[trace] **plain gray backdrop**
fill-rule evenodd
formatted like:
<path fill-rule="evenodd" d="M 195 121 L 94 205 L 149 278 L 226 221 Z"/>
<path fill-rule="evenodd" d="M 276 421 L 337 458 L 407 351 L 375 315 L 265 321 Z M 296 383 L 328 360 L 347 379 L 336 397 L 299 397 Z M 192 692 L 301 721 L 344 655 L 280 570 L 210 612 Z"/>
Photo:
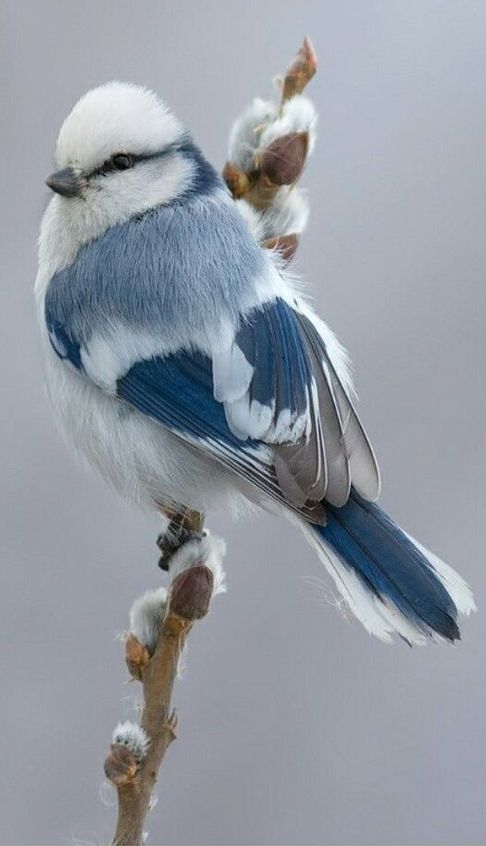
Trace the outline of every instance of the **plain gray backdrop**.
<path fill-rule="evenodd" d="M 174 694 L 180 715 L 179 740 L 169 750 L 159 786 L 159 803 L 148 822 L 152 841 L 172 844 L 485 843 L 486 837 L 485 506 L 485 435 L 486 3 L 481 0 L 377 0 L 318 2 L 122 1 L 2 0 L 2 184 L 1 385 L 0 500 L 1 530 L 0 657 L 1 697 L 0 842 L 15 844 L 107 842 L 115 813 L 100 800 L 102 766 L 114 723 L 131 715 L 136 686 L 127 684 L 120 640 L 132 598 L 165 578 L 156 568 L 157 519 L 127 509 L 98 479 L 81 469 L 57 433 L 44 395 L 32 294 L 38 225 L 49 192 L 42 181 L 51 170 L 55 140 L 61 121 L 84 90 L 115 77 L 156 88 L 186 123 L 213 164 L 223 166 L 230 121 L 254 95 L 271 93 L 271 77 L 284 69 L 306 33 L 314 39 L 321 70 L 309 88 L 320 115 L 318 145 L 304 178 L 312 203 L 312 218 L 296 263 L 326 319 L 351 350 L 362 412 L 382 464 L 384 506 L 410 531 L 460 570 L 474 586 L 480 612 L 463 624 L 463 641 L 453 648 L 385 646 L 336 613 L 325 590 L 311 581 L 326 578 L 312 551 L 289 525 L 264 516 L 234 525 L 221 513 L 208 516 L 210 527 L 228 539 L 228 590 L 191 638 L 186 671 Z"/>

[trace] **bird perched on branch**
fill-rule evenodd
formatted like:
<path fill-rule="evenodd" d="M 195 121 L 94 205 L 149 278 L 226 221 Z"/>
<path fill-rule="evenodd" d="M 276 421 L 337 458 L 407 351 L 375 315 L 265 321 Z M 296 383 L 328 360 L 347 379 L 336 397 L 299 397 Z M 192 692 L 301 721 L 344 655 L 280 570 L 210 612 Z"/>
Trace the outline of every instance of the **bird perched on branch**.
<path fill-rule="evenodd" d="M 376 504 L 381 482 L 375 455 L 355 410 L 346 354 L 328 327 L 314 314 L 275 255 L 261 247 L 248 220 L 185 129 L 161 101 L 147 89 L 115 82 L 90 91 L 77 103 L 60 130 L 56 155 L 58 170 L 46 182 L 54 193 L 42 221 L 36 285 L 49 394 L 69 439 L 123 495 L 171 515 L 185 506 L 203 512 L 216 503 L 237 507 L 245 500 L 276 510 L 296 523 L 314 545 L 348 606 L 369 632 L 387 641 L 394 632 L 412 644 L 430 638 L 452 641 L 459 637 L 457 617 L 475 607 L 467 584 L 450 568 L 405 534 Z"/>

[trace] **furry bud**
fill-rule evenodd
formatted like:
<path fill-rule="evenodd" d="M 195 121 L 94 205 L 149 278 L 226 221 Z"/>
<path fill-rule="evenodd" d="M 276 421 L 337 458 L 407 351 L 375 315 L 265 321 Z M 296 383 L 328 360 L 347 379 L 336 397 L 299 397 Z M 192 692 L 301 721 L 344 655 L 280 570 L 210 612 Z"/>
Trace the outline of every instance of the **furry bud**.
<path fill-rule="evenodd" d="M 166 612 L 167 590 L 163 587 L 154 590 L 150 590 L 146 592 L 134 602 L 130 610 L 129 619 L 129 636 L 131 635 L 143 646 L 147 647 L 149 654 L 153 653 L 157 642 L 160 626 L 164 618 Z"/>
<path fill-rule="evenodd" d="M 105 777 L 114 785 L 118 788 L 123 786 L 134 780 L 137 773 L 139 765 L 133 753 L 126 747 L 122 745 L 112 745 L 110 752 L 105 761 L 104 766 Z"/>
<path fill-rule="evenodd" d="M 212 572 L 212 585 L 209 599 L 216 594 L 225 592 L 225 573 L 223 567 L 223 560 L 226 548 L 225 543 L 222 539 L 211 535 L 206 530 L 202 537 L 187 542 L 177 551 L 171 559 L 169 573 L 173 585 L 178 575 L 197 565 L 202 565 Z M 170 602 L 172 607 L 173 592 L 171 588 Z"/>
<path fill-rule="evenodd" d="M 213 590 L 213 576 L 211 570 L 202 564 L 192 566 L 180 573 L 172 582 L 170 597 L 170 611 L 188 621 L 200 619 L 207 614 Z"/>
<path fill-rule="evenodd" d="M 308 142 L 307 133 L 294 132 L 276 139 L 267 147 L 259 157 L 258 163 L 261 171 L 273 185 L 291 185 L 297 180 L 303 168 L 307 154 Z"/>
<path fill-rule="evenodd" d="M 112 739 L 112 744 L 126 747 L 133 755 L 137 763 L 140 763 L 146 755 L 149 744 L 149 739 L 143 728 L 137 724 L 129 721 L 122 723 L 118 723 L 113 732 Z"/>

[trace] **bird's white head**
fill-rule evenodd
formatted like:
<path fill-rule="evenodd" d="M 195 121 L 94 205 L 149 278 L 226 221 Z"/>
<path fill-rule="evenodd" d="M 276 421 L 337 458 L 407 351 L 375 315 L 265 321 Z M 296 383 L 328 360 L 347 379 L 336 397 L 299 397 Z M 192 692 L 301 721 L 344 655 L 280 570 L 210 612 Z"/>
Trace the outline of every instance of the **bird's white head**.
<path fill-rule="evenodd" d="M 120 82 L 111 82 L 88 92 L 79 100 L 62 125 L 57 142 L 56 157 L 57 171 L 45 181 L 56 194 L 54 201 L 57 215 L 63 216 L 63 227 L 75 228 L 81 241 L 95 236 L 114 224 L 123 222 L 132 216 L 182 196 L 193 184 L 196 172 L 203 159 L 178 120 L 154 93 L 142 87 Z"/>

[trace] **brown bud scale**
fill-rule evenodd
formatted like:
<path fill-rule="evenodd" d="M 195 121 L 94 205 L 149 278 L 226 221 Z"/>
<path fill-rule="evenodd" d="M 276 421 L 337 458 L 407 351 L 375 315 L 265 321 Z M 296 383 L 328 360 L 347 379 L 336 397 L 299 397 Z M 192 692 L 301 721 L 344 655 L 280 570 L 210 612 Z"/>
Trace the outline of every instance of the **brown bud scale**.
<path fill-rule="evenodd" d="M 146 645 L 141 643 L 131 632 L 127 637 L 125 644 L 125 657 L 128 669 L 133 677 L 141 681 L 142 673 L 150 661 L 150 653 Z"/>
<path fill-rule="evenodd" d="M 204 617 L 207 613 L 213 589 L 213 576 L 211 570 L 202 564 L 196 564 L 179 574 L 174 580 L 171 587 L 169 601 L 170 613 L 174 613 L 189 622 Z"/>
<path fill-rule="evenodd" d="M 104 771 L 108 780 L 117 787 L 121 787 L 134 780 L 139 767 L 138 763 L 132 751 L 122 744 L 112 744 L 109 755 L 107 757 L 104 764 Z"/>
<path fill-rule="evenodd" d="M 238 168 L 232 162 L 227 162 L 224 167 L 222 174 L 225 181 L 231 193 L 236 200 L 242 197 L 249 191 L 251 184 L 248 174 Z"/>
<path fill-rule="evenodd" d="M 262 172 L 272 184 L 280 186 L 293 184 L 301 174 L 306 158 L 308 146 L 308 133 L 294 132 L 276 139 L 265 149 L 260 158 L 260 167 Z"/>
<path fill-rule="evenodd" d="M 282 101 L 285 102 L 295 95 L 300 94 L 315 74 L 317 69 L 317 58 L 312 44 L 309 38 L 305 38 L 303 44 L 299 50 L 292 64 L 286 73 L 282 88 Z"/>

